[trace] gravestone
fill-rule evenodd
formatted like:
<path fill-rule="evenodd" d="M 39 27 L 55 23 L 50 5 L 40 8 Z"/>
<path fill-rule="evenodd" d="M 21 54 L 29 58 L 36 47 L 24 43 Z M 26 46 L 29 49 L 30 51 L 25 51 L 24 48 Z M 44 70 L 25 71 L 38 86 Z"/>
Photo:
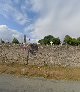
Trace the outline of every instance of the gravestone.
<path fill-rule="evenodd" d="M 61 42 L 60 46 L 62 46 L 64 44 Z"/>
<path fill-rule="evenodd" d="M 53 43 L 53 42 L 51 41 L 50 43 L 52 47 Z"/>

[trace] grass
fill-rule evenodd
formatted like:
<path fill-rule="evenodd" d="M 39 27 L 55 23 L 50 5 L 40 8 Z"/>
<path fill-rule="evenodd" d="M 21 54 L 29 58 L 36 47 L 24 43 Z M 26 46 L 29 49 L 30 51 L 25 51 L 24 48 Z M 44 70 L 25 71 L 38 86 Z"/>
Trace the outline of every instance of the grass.
<path fill-rule="evenodd" d="M 50 79 L 63 80 L 80 80 L 80 68 L 72 68 L 68 67 L 54 66 L 55 67 L 51 66 L 42 66 L 28 65 L 13 64 L 0 64 L 0 74 L 4 73 L 9 74 L 11 74 L 19 76 L 35 77 L 42 77 Z"/>

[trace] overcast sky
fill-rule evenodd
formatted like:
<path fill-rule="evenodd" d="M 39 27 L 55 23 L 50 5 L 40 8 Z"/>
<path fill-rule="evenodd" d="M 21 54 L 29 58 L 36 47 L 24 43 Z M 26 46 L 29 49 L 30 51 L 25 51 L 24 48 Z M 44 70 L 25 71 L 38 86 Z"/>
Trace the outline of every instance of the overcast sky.
<path fill-rule="evenodd" d="M 31 42 L 35 42 L 40 39 L 47 35 L 52 35 L 56 37 L 60 37 L 60 39 L 63 39 L 65 35 L 69 35 L 73 37 L 79 37 L 80 35 L 80 0 L 0 0 L 0 38 L 3 38 L 3 40 L 9 41 L 13 39 L 13 37 L 15 37 L 19 39 L 21 41 L 23 39 L 23 35 L 26 34 L 28 39 L 29 37 L 31 40 Z"/>

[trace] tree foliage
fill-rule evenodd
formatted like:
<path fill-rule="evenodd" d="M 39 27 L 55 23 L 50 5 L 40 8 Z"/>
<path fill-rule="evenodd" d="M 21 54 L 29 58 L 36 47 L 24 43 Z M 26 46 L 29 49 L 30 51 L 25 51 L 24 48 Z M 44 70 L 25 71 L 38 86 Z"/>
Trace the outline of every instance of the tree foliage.
<path fill-rule="evenodd" d="M 19 42 L 17 38 L 13 38 L 13 39 L 12 43 L 19 44 Z"/>
<path fill-rule="evenodd" d="M 46 45 L 48 44 L 49 46 L 51 41 L 52 41 L 54 45 L 59 45 L 61 41 L 60 40 L 59 38 L 56 38 L 51 35 L 47 35 L 49 36 L 46 36 L 42 39 L 37 42 L 41 44 L 42 46 L 43 44 Z M 76 38 L 72 38 L 71 36 L 67 35 L 64 37 L 63 44 L 73 45 L 71 46 L 76 46 L 80 45 L 80 37 Z"/>
<path fill-rule="evenodd" d="M 47 35 L 49 36 L 45 36 L 44 39 L 39 40 L 38 43 L 42 44 L 41 45 L 45 44 L 43 45 L 48 45 L 46 44 L 50 45 L 51 40 L 52 41 L 54 45 L 59 45 L 60 43 L 60 39 L 58 38 L 53 37 L 52 35 Z"/>
<path fill-rule="evenodd" d="M 1 39 L 1 42 L 2 44 L 6 42 L 5 41 Z"/>
<path fill-rule="evenodd" d="M 72 38 L 68 35 L 66 35 L 64 39 L 64 44 L 70 44 L 71 45 Z"/>
<path fill-rule="evenodd" d="M 80 44 L 80 37 L 76 39 L 77 38 L 73 38 L 68 35 L 66 35 L 64 39 L 64 43 L 67 44 L 71 45 L 76 46 Z"/>

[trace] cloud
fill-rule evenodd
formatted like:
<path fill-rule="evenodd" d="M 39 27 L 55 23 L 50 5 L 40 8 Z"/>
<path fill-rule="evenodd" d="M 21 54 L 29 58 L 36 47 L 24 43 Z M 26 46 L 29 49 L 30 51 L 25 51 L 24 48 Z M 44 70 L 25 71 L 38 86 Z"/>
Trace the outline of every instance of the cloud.
<path fill-rule="evenodd" d="M 38 20 L 35 20 L 37 21 L 33 24 L 33 28 L 34 26 L 32 33 L 31 31 L 32 38 L 40 39 L 44 37 L 45 36 L 50 34 L 54 36 L 59 37 L 60 37 L 62 40 L 64 36 L 68 34 L 72 36 L 72 37 L 76 37 L 80 36 L 80 12 L 79 13 L 80 9 L 80 1 L 78 0 L 66 0 L 68 1 L 64 0 L 45 0 L 47 1 L 43 0 L 33 0 L 32 2 L 33 6 L 32 7 L 33 11 L 41 13 L 40 14 L 40 16 Z"/>
<path fill-rule="evenodd" d="M 22 12 L 21 10 L 21 6 L 24 4 L 21 4 L 20 8 L 19 5 L 21 0 L 13 0 L 15 1 L 11 0 L 6 0 L 8 1 L 4 0 L 1 0 L 0 5 L 0 14 L 7 18 L 10 18 L 11 16 L 12 20 L 13 20 L 19 24 L 22 25 L 24 25 L 30 22 L 30 20 L 29 20 L 26 12 Z M 19 7 L 19 8 L 18 9 L 18 7 Z"/>
<path fill-rule="evenodd" d="M 0 25 L 0 39 L 4 39 L 3 40 L 8 42 L 9 41 L 10 43 L 15 36 L 21 43 L 23 41 L 22 37 L 23 39 L 23 34 L 15 30 L 11 29 L 6 25 Z"/>
<path fill-rule="evenodd" d="M 0 14 L 4 16 L 4 17 L 8 19 L 12 19 L 14 21 L 18 24 L 22 26 L 23 26 L 23 30 L 22 32 L 26 34 L 30 39 L 31 37 L 31 42 L 36 41 L 42 38 L 47 35 L 52 35 L 56 37 L 60 37 L 62 40 L 64 36 L 68 34 L 69 35 L 73 37 L 79 37 L 80 35 L 80 25 L 79 27 L 80 23 L 80 0 L 0 0 Z M 17 27 L 16 31 L 18 29 Z M 39 17 L 36 17 L 37 16 Z"/>

